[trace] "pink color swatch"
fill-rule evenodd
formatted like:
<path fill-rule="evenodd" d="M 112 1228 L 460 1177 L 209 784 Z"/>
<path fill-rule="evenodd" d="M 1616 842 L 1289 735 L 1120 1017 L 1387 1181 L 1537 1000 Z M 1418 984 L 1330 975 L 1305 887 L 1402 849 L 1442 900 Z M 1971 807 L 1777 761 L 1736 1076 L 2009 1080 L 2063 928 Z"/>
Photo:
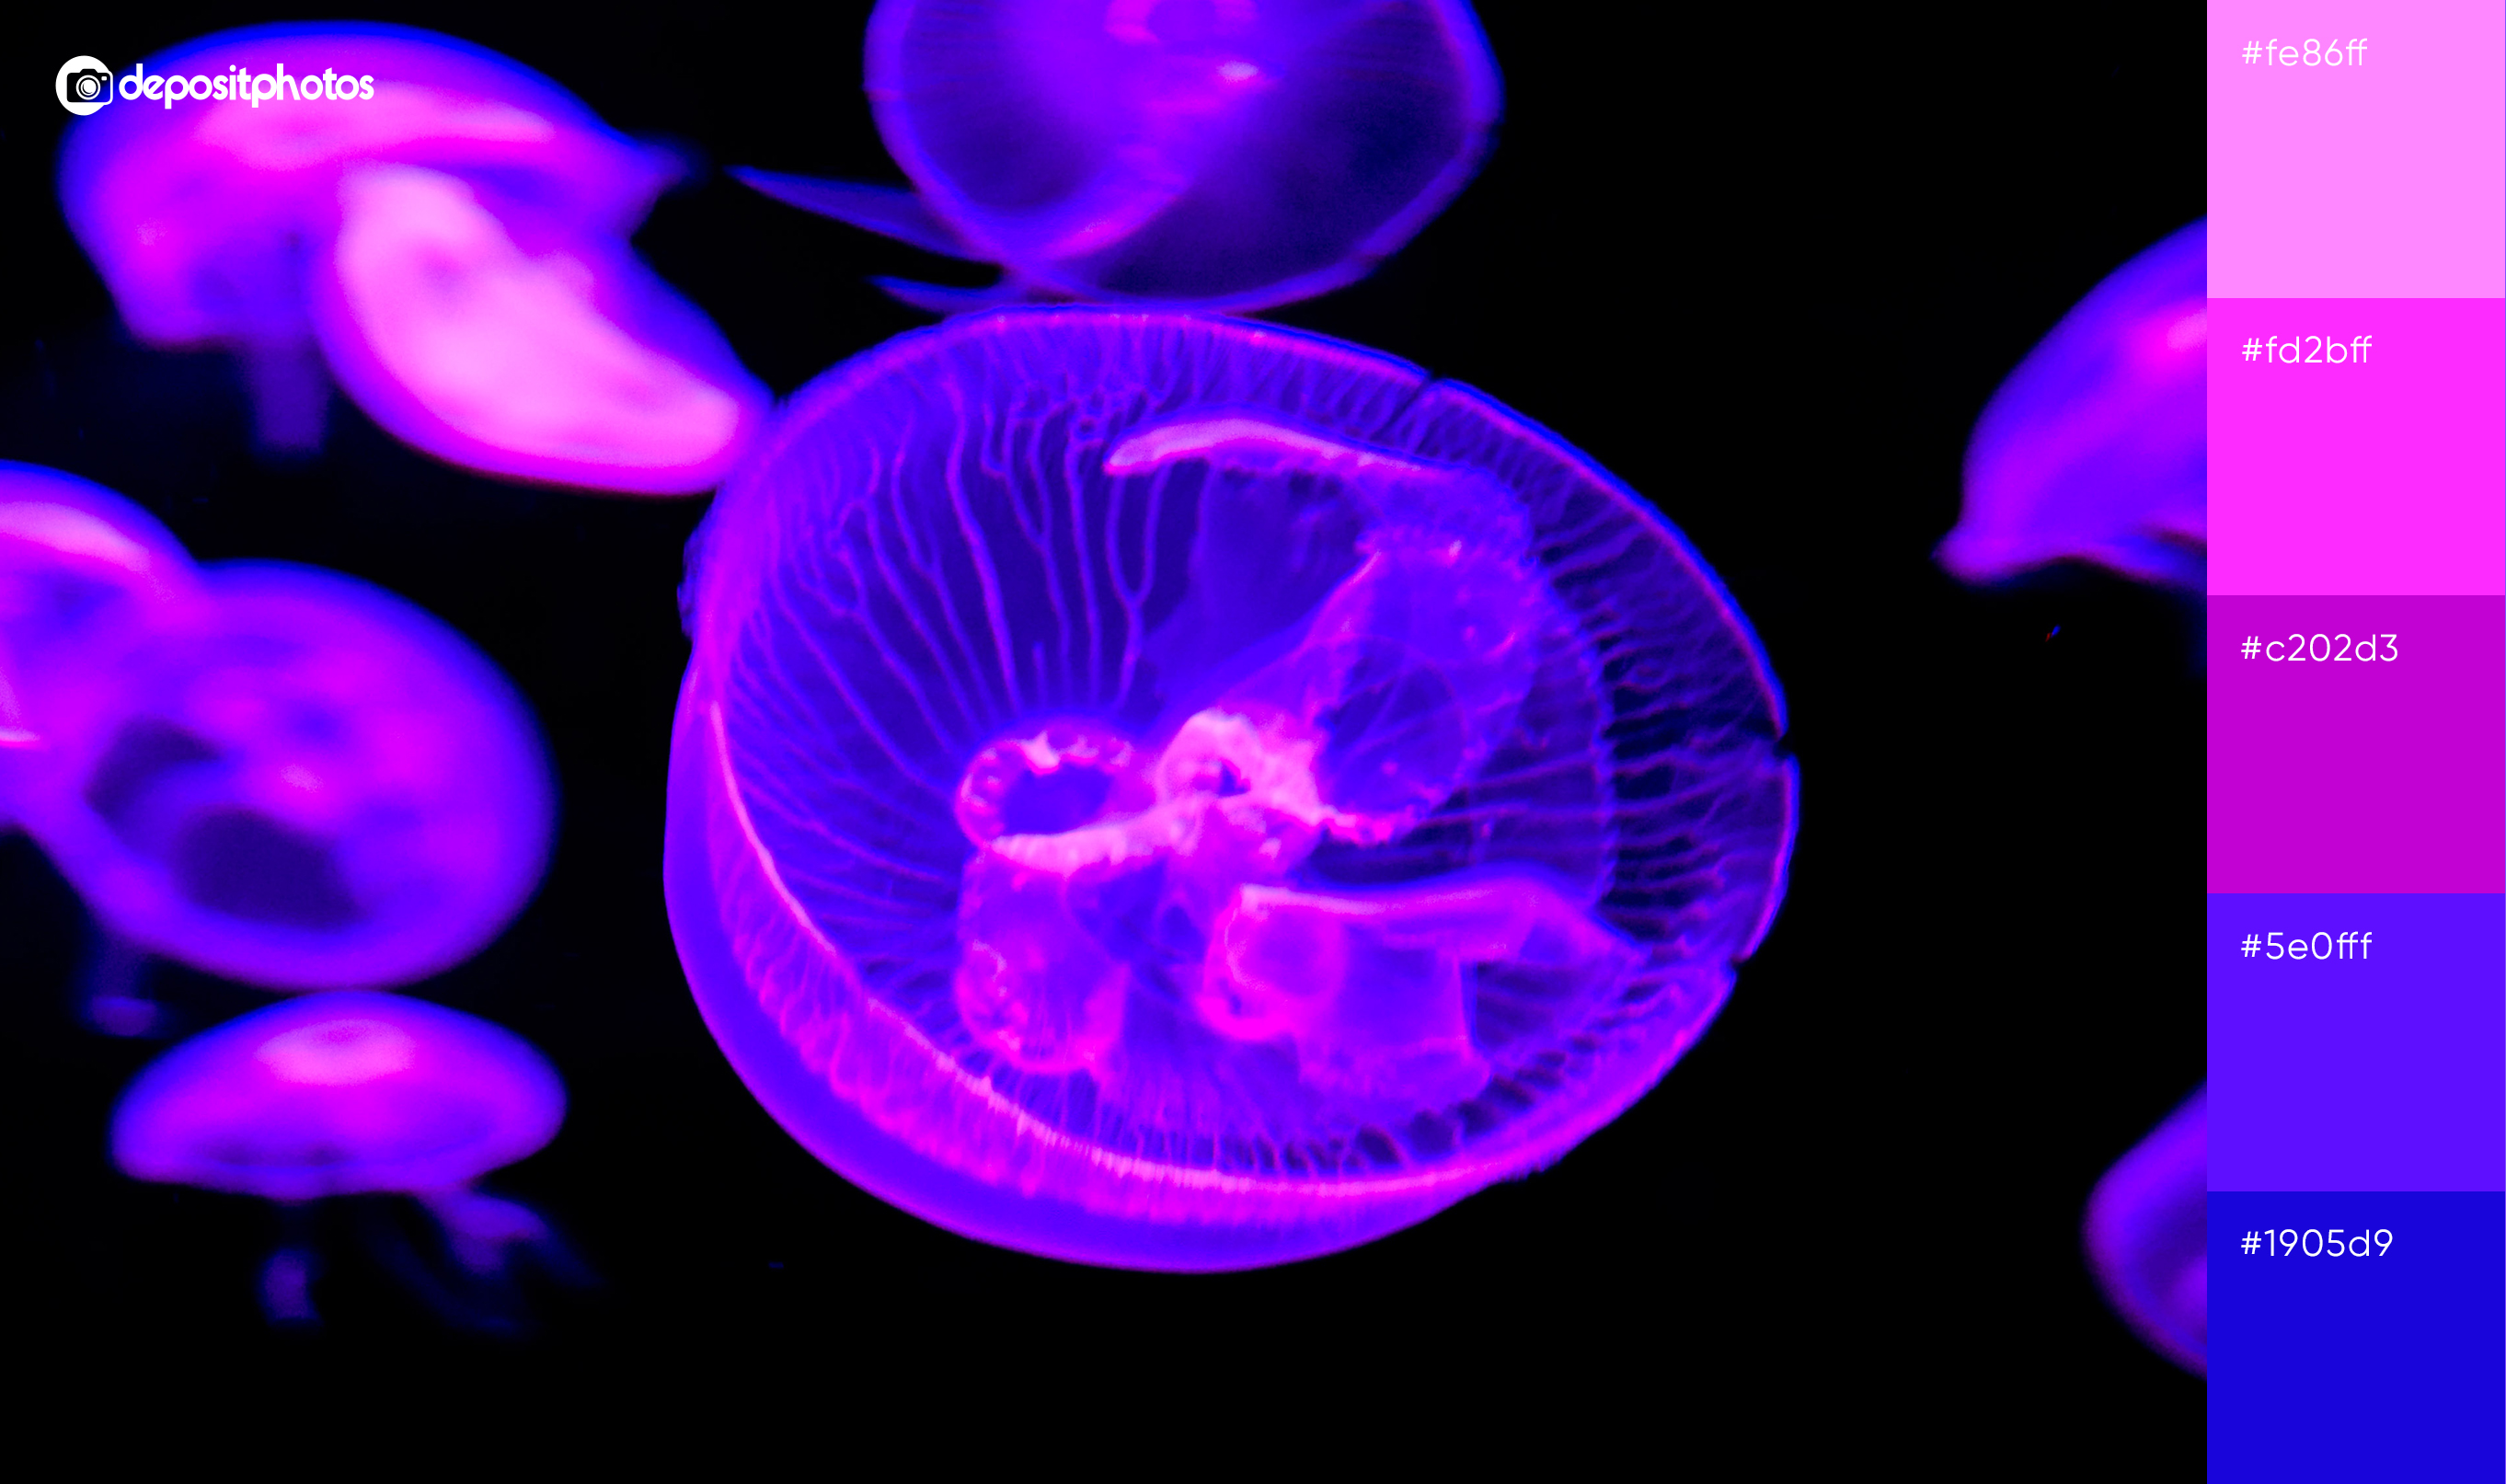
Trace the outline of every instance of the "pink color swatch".
<path fill-rule="evenodd" d="M 2506 595 L 2506 304 L 2498 300 L 2212 300 L 2209 305 L 2208 430 L 2210 455 L 2208 591 L 2213 595 L 2371 594 Z M 2260 341 L 2263 358 L 2245 360 L 2248 341 Z M 2299 364 L 2283 363 L 2294 338 Z"/>
<path fill-rule="evenodd" d="M 2213 0 L 2208 9 L 2208 156 L 2211 295 L 2241 298 L 2326 295 L 2364 297 L 2483 297 L 2506 294 L 2506 9 L 2492 0 L 2414 0 L 2410 5 L 2324 4 L 2309 0 Z M 2314 67 L 2304 64 L 2309 41 L 2341 44 L 2339 65 L 2318 46 Z M 2247 45 L 2275 43 L 2277 55 L 2244 60 Z M 2294 66 L 2282 63 L 2288 47 L 2300 53 Z"/>

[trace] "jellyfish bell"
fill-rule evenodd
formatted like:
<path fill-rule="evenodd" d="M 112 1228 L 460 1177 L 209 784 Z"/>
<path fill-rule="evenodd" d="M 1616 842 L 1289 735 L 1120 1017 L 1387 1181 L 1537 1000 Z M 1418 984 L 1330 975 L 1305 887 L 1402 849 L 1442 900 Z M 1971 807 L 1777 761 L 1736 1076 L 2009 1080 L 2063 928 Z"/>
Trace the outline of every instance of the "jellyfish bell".
<path fill-rule="evenodd" d="M 87 481 L 40 466 L 0 461 L 0 818 L 7 817 L 15 780 L 27 760 L 10 755 L 45 745 L 51 692 L 97 650 L 112 647 L 134 630 L 164 622 L 198 597 L 198 584 L 187 552 L 162 525 L 130 501 Z"/>
<path fill-rule="evenodd" d="M 1242 311 L 1312 297 L 1360 278 L 1434 218 L 1478 169 L 1499 111 L 1500 82 L 1476 18 L 1461 0 L 993 0 L 974 5 L 880 0 L 869 27 L 864 72 L 877 123 L 889 150 L 913 184 L 913 192 L 758 171 L 734 172 L 769 196 L 936 252 L 1002 265 L 1002 287 L 974 293 L 879 280 L 904 302 L 944 313 L 1024 298 L 1146 302 Z"/>
<path fill-rule="evenodd" d="M 2092 1271 L 2107 1302 L 2142 1341 L 2176 1364 L 2197 1374 L 2206 1374 L 2206 1279 L 2207 1226 L 2206 1087 L 2174 1111 L 2102 1177 L 2090 1198 L 2085 1220 L 2085 1245 Z"/>
<path fill-rule="evenodd" d="M 726 489 L 695 544 L 685 602 L 695 642 L 674 730 L 664 878 L 672 926 L 699 1009 L 748 1087 L 821 1160 L 888 1202 L 967 1236 L 1055 1257 L 1147 1269 L 1240 1269 L 1361 1244 L 1556 1160 L 1649 1090 L 1707 1027 L 1780 901 L 1797 800 L 1779 696 L 1745 619 L 1679 535 L 1605 470 L 1487 399 L 1384 356 L 1320 338 L 1169 311 L 1027 308 L 964 318 L 885 344 L 823 376 Z"/>
<path fill-rule="evenodd" d="M 296 1205 L 334 1197 L 387 1194 L 415 1196 L 440 1225 L 453 1265 L 475 1279 L 501 1280 L 515 1252 L 553 1241 L 545 1223 L 525 1207 L 473 1188 L 481 1176 L 536 1153 L 555 1136 L 565 1111 L 563 1085 L 545 1058 L 516 1034 L 466 1014 L 397 995 L 343 991 L 276 1004 L 192 1037 L 147 1068 L 125 1092 L 113 1116 L 110 1146 L 117 1167 L 135 1179 L 187 1185 Z M 314 1321 L 307 1285 L 320 1265 L 317 1254 L 301 1243 L 281 1247 L 264 1270 L 264 1297 L 274 1322 Z"/>
<path fill-rule="evenodd" d="M 97 655 L 62 696 L 57 744 L 43 751 L 22 819 L 104 923 L 152 951 L 232 978 L 282 990 L 374 987 L 412 981 L 461 962 L 500 931 L 534 890 L 548 857 L 554 788 L 536 727 L 524 704 L 491 664 L 427 613 L 340 573 L 242 562 L 203 571 L 204 597 L 185 622 L 142 634 L 117 652 Z"/>
<path fill-rule="evenodd" d="M 209 36 L 139 65 L 185 100 L 123 99 L 72 128 L 59 170 L 63 208 L 135 335 L 154 345 L 226 345 L 244 357 L 264 447 L 300 453 L 318 448 L 331 379 L 391 435 L 447 461 L 498 476 L 630 493 L 692 493 L 716 484 L 763 417 L 767 398 L 709 323 L 638 262 L 625 240 L 683 167 L 675 155 L 620 136 L 555 85 L 494 54 L 432 33 L 385 26 L 273 26 Z"/>
<path fill-rule="evenodd" d="M 2072 309 L 2003 382 L 1977 424 L 1966 457 L 1962 517 L 1937 554 L 1948 570 L 1969 582 L 1995 582 L 2063 560 L 2091 562 L 2135 580 L 2200 594 L 2206 572 L 2206 222 L 2195 222 L 2128 262 Z"/>

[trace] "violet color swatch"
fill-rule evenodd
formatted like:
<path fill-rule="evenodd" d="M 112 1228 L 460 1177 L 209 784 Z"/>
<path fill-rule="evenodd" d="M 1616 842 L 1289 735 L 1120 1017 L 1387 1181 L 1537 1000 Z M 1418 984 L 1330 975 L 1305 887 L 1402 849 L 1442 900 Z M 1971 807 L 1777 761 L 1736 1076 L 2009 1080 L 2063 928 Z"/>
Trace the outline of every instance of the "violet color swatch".
<path fill-rule="evenodd" d="M 2212 1190 L 2498 1190 L 2506 1187 L 2506 1073 L 2498 1050 L 2506 1040 L 2506 907 L 2494 892 L 2474 893 L 2215 894 L 2208 901 L 2209 1067 L 2209 1183 Z M 2307 957 L 2295 958 L 2289 944 L 2302 937 Z"/>

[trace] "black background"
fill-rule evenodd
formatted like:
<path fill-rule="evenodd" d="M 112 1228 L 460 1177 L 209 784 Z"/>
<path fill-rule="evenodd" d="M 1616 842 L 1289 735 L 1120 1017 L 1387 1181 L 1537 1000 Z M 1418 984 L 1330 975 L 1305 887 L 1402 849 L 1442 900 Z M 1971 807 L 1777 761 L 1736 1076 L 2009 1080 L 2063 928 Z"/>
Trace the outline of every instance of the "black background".
<path fill-rule="evenodd" d="M 701 502 L 604 498 L 488 483 L 402 450 L 339 402 L 325 456 L 299 469 L 257 465 L 229 362 L 134 346 L 59 217 L 51 173 L 66 117 L 49 92 L 60 60 L 87 52 L 115 68 L 192 36 L 299 12 L 132 6 L 13 19 L 0 106 L 0 222 L 16 260 L 0 302 L 0 454 L 90 476 L 154 510 L 202 560 L 279 557 L 357 573 L 442 614 L 504 668 L 538 708 L 562 780 L 563 832 L 540 896 L 491 950 L 414 992 L 506 1023 L 551 1054 L 574 1100 L 557 1142 L 491 1182 L 549 1213 L 600 1278 L 591 1290 L 535 1289 L 536 1333 L 507 1342 L 449 1333 L 337 1237 L 319 1336 L 267 1331 L 252 1287 L 277 1226 L 260 1203 L 123 1181 L 101 1152 L 117 1089 L 162 1045 L 81 1031 L 69 995 L 87 929 L 77 901 L 23 838 L 0 838 L 0 1078 L 19 1347 L 101 1354 L 133 1400 L 166 1383 L 160 1359 L 230 1354 L 255 1376 L 367 1375 L 408 1361 L 461 1380 L 713 1371 L 852 1405 L 888 1388 L 941 1397 L 975 1422 L 1046 1386 L 1093 1399 L 1032 1444 L 1086 1454 L 1117 1418 L 1198 1417 L 1229 1445 L 1335 1419 L 1383 1438 L 1618 1439 L 1649 1457 L 1783 1473 L 1807 1458 L 2032 1474 L 2049 1463 L 2187 1477 L 2200 1466 L 2204 1389 L 2139 1347 L 2102 1308 L 2078 1260 L 2078 1213 L 2095 1176 L 2202 1078 L 2201 700 L 2192 607 L 2085 570 L 1988 595 L 1948 582 L 1928 555 L 1954 518 L 1965 432 L 2001 376 L 2103 273 L 2204 209 L 2200 11 L 2002 9 L 1988 32 L 1757 8 L 1749 20 L 1605 6 L 1483 5 L 1507 88 L 1507 121 L 1485 173 L 1413 244 L 1363 284 L 1271 316 L 1381 348 L 1488 391 L 1584 449 L 1658 502 L 1728 581 L 1789 692 L 1806 802 L 1789 903 L 1714 1029 L 1652 1096 L 1552 1170 L 1358 1250 L 1281 1269 L 1205 1279 L 1088 1270 L 974 1245 L 884 1207 L 817 1166 L 747 1098 L 692 1008 L 662 912 L 660 856 L 669 719 L 684 654 L 673 592 Z M 582 9 L 515 2 L 368 11 L 469 38 L 548 73 L 620 128 L 688 143 L 713 163 L 895 180 L 858 88 L 863 8 L 709 2 Z M 920 320 L 861 282 L 870 271 L 980 282 L 980 275 L 770 202 L 714 174 L 663 199 L 636 242 L 778 392 Z M 157 987 L 194 1028 L 263 1002 L 256 993 L 160 967 Z"/>

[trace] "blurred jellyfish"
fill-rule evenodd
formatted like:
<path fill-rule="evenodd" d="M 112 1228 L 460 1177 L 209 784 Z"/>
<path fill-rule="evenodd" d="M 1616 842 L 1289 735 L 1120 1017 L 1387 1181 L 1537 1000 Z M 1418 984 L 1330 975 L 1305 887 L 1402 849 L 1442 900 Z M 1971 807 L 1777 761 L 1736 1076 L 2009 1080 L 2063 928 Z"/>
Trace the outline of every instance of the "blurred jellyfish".
<path fill-rule="evenodd" d="M 272 564 L 228 564 L 201 572 L 201 596 L 180 622 L 149 630 L 116 651 L 97 651 L 56 691 L 54 732 L 37 756 L 21 820 L 107 926 L 152 951 L 236 979 L 279 990 L 376 987 L 413 980 L 459 963 L 494 936 L 530 896 L 545 866 L 553 821 L 553 786 L 536 727 L 525 706 L 493 666 L 439 621 L 397 597 L 340 574 Z"/>
<path fill-rule="evenodd" d="M 1745 620 L 1676 531 L 1604 470 L 1480 395 L 1354 346 L 1235 321 L 1071 308 L 1002 310 L 898 340 L 822 377 L 721 499 L 698 540 L 686 598 L 696 644 L 674 734 L 665 880 L 674 932 L 701 1011 L 752 1091 L 816 1155 L 879 1197 L 966 1235 L 1039 1253 L 1122 1266 L 1207 1270 L 1283 1261 L 1361 1243 L 1556 1159 L 1641 1096 L 1704 1031 L 1779 902 L 1796 804 L 1779 697 Z"/>
<path fill-rule="evenodd" d="M 9 755 L 43 746 L 48 730 L 48 694 L 98 648 L 112 646 L 136 630 L 161 622 L 197 598 L 197 582 L 186 551 L 159 522 L 131 502 L 82 479 L 39 466 L 0 461 L 0 820 L 13 815 L 12 795 L 24 759 Z"/>
<path fill-rule="evenodd" d="M 734 172 L 768 196 L 942 254 L 1001 264 L 1006 274 L 996 290 L 964 291 L 879 279 L 901 301 L 941 313 L 1031 298 L 1147 302 L 1243 311 L 1317 295 L 1355 280 L 1419 232 L 1477 171 L 1500 107 L 1499 80 L 1476 18 L 1461 0 L 880 0 L 868 30 L 865 78 L 879 131 L 913 191 L 750 171 Z"/>
<path fill-rule="evenodd" d="M 2206 1374 L 2206 1087 L 2182 1105 L 2101 1177 L 2086 1209 L 2085 1243 L 2093 1273 L 2108 1302 L 2141 1339 L 2173 1362 L 2198 1374 Z"/>
<path fill-rule="evenodd" d="M 1965 461 L 1963 514 L 1937 556 L 1961 580 L 1989 583 L 2066 559 L 2102 565 L 2131 579 L 2201 594 L 2206 572 L 2206 222 L 2195 222 L 2129 262 L 2074 308 L 2004 382 L 1979 420 Z"/>
<path fill-rule="evenodd" d="M 451 1320 L 501 1328 L 517 1322 L 510 1290 L 517 1255 L 545 1255 L 561 1275 L 572 1267 L 542 1219 L 523 1206 L 475 1189 L 478 1178 L 542 1149 L 563 1122 L 565 1093 L 554 1068 L 524 1040 L 492 1024 L 423 1001 L 378 994 L 341 993 L 279 1003 L 191 1038 L 146 1068 L 125 1092 L 114 1116 L 110 1140 L 116 1165 L 134 1178 L 254 1196 L 294 1207 L 332 1197 L 399 1193 L 416 1198 L 439 1225 L 448 1265 L 412 1269 L 403 1250 L 379 1253 Z M 275 1323 L 316 1321 L 309 1285 L 320 1269 L 320 1254 L 300 1240 L 283 1243 L 261 1276 L 265 1309 Z"/>
<path fill-rule="evenodd" d="M 135 335 L 156 345 L 225 345 L 244 359 L 264 448 L 300 453 L 319 448 L 331 377 L 388 433 L 446 461 L 499 476 L 632 493 L 690 494 L 717 483 L 762 417 L 768 398 L 706 319 L 640 264 L 626 239 L 681 167 L 674 157 L 620 136 L 554 84 L 505 58 L 446 37 L 393 26 L 274 26 L 214 35 L 139 64 L 131 76 L 158 80 L 161 94 L 126 97 L 72 126 L 59 168 L 63 209 Z"/>

